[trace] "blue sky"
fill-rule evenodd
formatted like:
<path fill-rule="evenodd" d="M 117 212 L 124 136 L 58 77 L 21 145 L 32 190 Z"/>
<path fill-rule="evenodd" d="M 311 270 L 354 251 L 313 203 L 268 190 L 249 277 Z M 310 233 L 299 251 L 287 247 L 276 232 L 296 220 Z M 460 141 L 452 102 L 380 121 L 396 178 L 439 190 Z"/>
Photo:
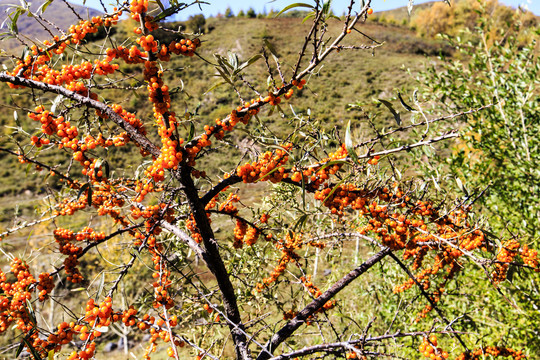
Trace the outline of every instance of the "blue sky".
<path fill-rule="evenodd" d="M 265 10 L 269 11 L 273 9 L 279 10 L 292 3 L 301 2 L 312 3 L 314 0 L 277 0 L 273 1 L 267 0 L 254 0 L 250 1 L 242 0 L 204 0 L 210 3 L 210 5 L 203 5 L 203 13 L 208 16 L 223 13 L 229 5 L 235 14 L 240 10 L 246 10 L 252 7 L 259 13 Z M 536 15 L 540 15 L 540 0 L 498 0 L 503 3 L 512 7 L 525 6 Z M 372 8 L 376 11 L 388 10 L 407 5 L 408 0 L 372 0 Z M 349 0 L 333 0 L 333 8 L 335 13 L 340 14 L 344 11 L 349 3 Z M 193 6 L 181 14 L 179 19 L 184 20 L 191 15 L 201 13 L 201 11 L 197 6 Z M 85 0 L 87 6 L 102 10 L 99 0 Z M 83 4 L 83 0 L 71 0 L 72 3 Z M 427 0 L 415 0 L 416 4 L 427 2 Z M 102 0 L 106 5 L 114 1 L 108 0 Z M 358 9 L 360 7 L 359 2 L 361 1 L 356 1 Z"/>

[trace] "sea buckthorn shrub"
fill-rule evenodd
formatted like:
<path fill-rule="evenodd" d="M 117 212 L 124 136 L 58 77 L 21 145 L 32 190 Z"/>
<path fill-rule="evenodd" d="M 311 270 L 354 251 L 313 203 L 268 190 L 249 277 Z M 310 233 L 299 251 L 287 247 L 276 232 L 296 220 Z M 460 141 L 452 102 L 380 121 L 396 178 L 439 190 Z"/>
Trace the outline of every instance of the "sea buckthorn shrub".
<path fill-rule="evenodd" d="M 28 252 L 1 248 L 6 265 L 0 269 L 0 332 L 8 335 L 16 356 L 24 349 L 31 358 L 101 359 L 104 344 L 119 334 L 145 345 L 139 358 L 192 358 L 285 359 L 317 356 L 367 359 L 382 356 L 476 359 L 482 356 L 525 358 L 528 350 L 522 339 L 508 339 L 503 345 L 485 335 L 492 343 L 481 347 L 463 330 L 470 306 L 478 306 L 479 299 L 465 299 L 459 312 L 445 310 L 466 281 L 484 281 L 495 290 L 507 279 L 511 266 L 521 266 L 527 274 L 538 270 L 537 251 L 513 236 L 498 243 L 476 220 L 472 200 L 445 199 L 419 179 L 404 179 L 393 160 L 397 153 L 454 138 L 457 132 L 435 133 L 428 129 L 407 144 L 386 144 L 390 134 L 425 125 L 409 121 L 356 144 L 350 122 L 346 129 L 324 130 L 316 114 L 285 112 L 285 104 L 309 84 L 310 78 L 334 52 L 372 49 L 380 44 L 367 42 L 361 26 L 373 9 L 351 1 L 342 20 L 333 16 L 330 8 L 316 0 L 310 8 L 312 23 L 295 65 L 283 63 L 273 45 L 263 40 L 261 52 L 242 62 L 237 54 L 204 59 L 200 53 L 205 35 L 175 31 L 173 39 L 153 36 L 165 19 L 191 6 L 183 3 L 150 8 L 147 0 L 130 0 L 104 15 L 82 20 L 51 40 L 30 46 L 0 78 L 12 91 L 30 90 L 32 107 L 22 109 L 31 121 L 2 152 L 15 157 L 29 169 L 46 170 L 46 176 L 57 178 L 60 186 L 44 201 L 41 219 L 2 232 L 2 244 L 9 244 L 12 234 L 43 223 L 51 229 L 46 242 Z M 239 97 L 226 116 L 215 119 L 191 118 L 197 107 L 186 100 L 178 101 L 167 73 L 173 58 L 194 66 L 203 61 L 214 64 L 218 76 Z M 107 88 L 137 92 L 151 105 L 152 113 L 145 117 L 104 95 Z M 118 25 L 119 20 L 136 24 L 129 39 L 120 43 L 113 37 L 96 49 L 86 36 Z M 110 154 L 120 150 L 132 153 L 136 167 L 117 169 Z M 279 135 L 266 120 L 269 111 L 280 113 L 289 130 Z M 209 173 L 204 164 L 232 159 L 236 165 Z M 120 68 L 134 66 L 133 78 L 143 86 L 133 87 Z M 339 20 L 342 27 L 336 34 L 328 31 L 328 22 Z M 485 275 L 469 279 L 469 268 L 485 269 Z M 57 163 L 46 162 L 45 153 L 64 159 Z M 250 71 L 255 62 L 264 63 L 265 71 Z M 251 145 L 246 146 L 239 134 L 243 134 Z M 476 332 L 489 333 L 488 326 Z"/>
<path fill-rule="evenodd" d="M 469 31 L 444 36 L 444 40 L 456 49 L 456 55 L 460 60 L 441 59 L 435 67 L 429 66 L 417 78 L 425 100 L 433 105 L 432 109 L 425 107 L 423 111 L 431 113 L 470 109 L 480 105 L 489 106 L 484 110 L 461 119 L 462 137 L 441 156 L 435 151 L 429 158 L 428 176 L 434 175 L 437 169 L 447 168 L 448 184 L 443 186 L 466 196 L 484 192 L 475 203 L 478 210 L 483 212 L 489 220 L 488 231 L 498 237 L 497 263 L 494 269 L 489 269 L 498 288 L 496 293 L 476 287 L 475 293 L 487 299 L 483 312 L 495 318 L 506 318 L 509 325 L 520 322 L 520 326 L 501 326 L 494 329 L 497 335 L 524 339 L 533 344 L 536 337 L 529 329 L 536 328 L 539 318 L 534 308 L 538 306 L 539 293 L 536 286 L 539 277 L 521 279 L 521 265 L 531 264 L 527 258 L 528 248 L 537 248 L 540 237 L 540 203 L 537 198 L 540 191 L 540 173 L 534 169 L 540 161 L 536 135 L 540 130 L 540 104 L 538 100 L 540 93 L 540 63 L 538 55 L 538 22 L 525 20 L 500 23 L 499 14 L 508 13 L 507 20 L 522 17 L 535 18 L 531 12 L 516 12 L 492 1 L 476 3 L 477 14 L 470 18 Z M 531 299 L 520 303 L 520 312 L 504 312 L 495 299 L 502 293 L 512 298 Z M 518 254 L 514 248 L 519 238 L 524 256 L 519 267 L 507 262 Z M 513 306 L 505 300 L 501 307 Z M 533 346 L 538 353 L 540 344 Z M 470 6 L 467 1 L 460 5 Z M 467 180 L 462 185 L 458 180 Z M 444 102 L 436 101 L 443 98 Z"/>

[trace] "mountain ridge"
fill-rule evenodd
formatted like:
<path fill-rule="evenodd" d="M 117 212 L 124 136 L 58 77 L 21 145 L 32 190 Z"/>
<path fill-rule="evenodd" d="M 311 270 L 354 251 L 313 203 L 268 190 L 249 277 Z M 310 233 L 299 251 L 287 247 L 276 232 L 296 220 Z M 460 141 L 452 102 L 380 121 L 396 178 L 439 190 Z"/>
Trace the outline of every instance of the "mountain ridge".
<path fill-rule="evenodd" d="M 72 24 L 76 24 L 80 19 L 78 18 L 86 19 L 95 16 L 103 15 L 100 11 L 87 7 L 64 2 L 51 2 L 42 13 L 43 2 L 36 1 L 30 3 L 27 10 L 20 14 L 16 22 L 18 33 L 22 40 L 33 41 L 40 41 L 51 38 L 51 34 L 58 35 L 67 30 Z M 0 29 L 3 36 L 9 36 L 9 17 L 15 17 L 16 6 L 14 0 L 0 0 Z M 17 39 L 12 38 L 8 38 L 3 41 L 8 43 L 4 47 L 13 48 L 21 45 Z"/>

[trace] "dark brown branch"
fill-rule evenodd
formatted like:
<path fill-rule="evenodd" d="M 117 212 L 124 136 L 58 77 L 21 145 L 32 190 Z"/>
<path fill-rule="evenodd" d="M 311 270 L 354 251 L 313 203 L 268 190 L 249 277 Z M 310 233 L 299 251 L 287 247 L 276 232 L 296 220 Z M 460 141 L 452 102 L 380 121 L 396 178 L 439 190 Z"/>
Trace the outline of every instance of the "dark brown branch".
<path fill-rule="evenodd" d="M 234 184 L 238 183 L 242 181 L 242 178 L 236 175 L 233 175 L 223 180 L 208 191 L 205 195 L 201 197 L 201 202 L 205 205 L 209 203 L 212 199 L 215 196 L 225 189 L 227 187 Z"/>
<path fill-rule="evenodd" d="M 206 255 L 204 259 L 209 269 L 215 277 L 222 296 L 224 308 L 228 318 L 230 321 L 229 326 L 235 346 L 236 354 L 237 359 L 249 360 L 251 357 L 247 340 L 241 318 L 233 285 L 232 284 L 229 275 L 222 258 L 219 252 L 219 248 L 205 210 L 205 205 L 198 196 L 198 191 L 191 177 L 191 168 L 184 164 L 175 175 L 180 182 L 184 186 L 183 190 L 187 198 L 194 219 L 203 240 Z"/>
<path fill-rule="evenodd" d="M 389 254 L 391 254 L 391 250 L 387 248 L 374 255 L 359 266 L 351 271 L 341 279 L 338 281 L 319 297 L 315 299 L 302 310 L 275 334 L 266 345 L 266 351 L 261 352 L 258 356 L 256 360 L 266 360 L 270 359 L 268 353 L 272 353 L 281 343 L 287 339 L 311 316 L 338 293 L 353 281 L 380 261 Z"/>

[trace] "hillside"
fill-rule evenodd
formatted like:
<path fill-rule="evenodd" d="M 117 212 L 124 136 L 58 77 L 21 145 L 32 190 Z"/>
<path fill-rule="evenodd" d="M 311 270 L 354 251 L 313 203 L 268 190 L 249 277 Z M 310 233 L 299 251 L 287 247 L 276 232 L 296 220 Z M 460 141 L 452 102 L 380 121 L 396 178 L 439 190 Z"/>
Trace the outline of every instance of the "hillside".
<path fill-rule="evenodd" d="M 395 9 L 375 12 L 373 20 L 377 21 L 381 19 L 385 19 L 389 21 L 393 21 L 398 24 L 402 24 L 407 23 L 416 15 L 420 12 L 426 9 L 430 8 L 439 1 L 433 1 L 420 4 L 414 4 L 413 8 L 410 15 L 407 6 L 400 7 Z"/>
<path fill-rule="evenodd" d="M 26 41 L 44 40 L 50 38 L 50 32 L 54 34 L 60 34 L 59 30 L 64 31 L 68 29 L 70 25 L 77 23 L 80 17 L 84 19 L 102 14 L 94 9 L 82 6 L 71 4 L 61 1 L 53 1 L 42 14 L 41 9 L 43 2 L 39 1 L 29 2 L 29 11 L 19 16 L 17 23 L 17 27 L 20 35 Z M 5 31 L 8 27 L 9 20 L 8 17 L 13 14 L 16 9 L 12 6 L 18 1 L 6 0 L 0 0 L 0 19 L 1 29 Z M 21 43 L 14 39 L 2 40 L 2 49 L 17 47 Z M 35 17 L 28 16 L 29 13 L 36 15 Z M 42 15 L 42 19 L 38 18 Z"/>
<path fill-rule="evenodd" d="M 329 58 L 325 66 L 308 78 L 308 86 L 282 106 L 286 118 L 292 118 L 292 108 L 296 114 L 306 113 L 309 108 L 314 120 L 324 122 L 329 129 L 342 128 L 352 119 L 356 127 L 367 126 L 364 112 L 347 110 L 350 103 L 362 104 L 377 114 L 377 122 L 381 127 L 394 122 L 389 110 L 374 106 L 374 99 L 381 98 L 394 101 L 396 106 L 400 106 L 396 98 L 398 90 L 405 94 L 411 94 L 414 87 L 414 80 L 407 72 L 408 68 L 414 73 L 420 69 L 427 56 L 435 56 L 443 49 L 448 52 L 439 42 L 419 38 L 408 28 L 370 22 L 357 27 L 365 34 L 384 44 L 372 51 L 358 51 L 353 55 L 344 51 Z M 296 49 L 300 48 L 301 36 L 289 36 L 304 33 L 309 25 L 292 18 L 262 19 L 234 18 L 211 18 L 206 20 L 207 32 L 200 38 L 204 41 L 200 51 L 201 57 L 213 62 L 215 52 L 226 56 L 228 51 L 235 52 L 242 62 L 259 53 L 266 39 L 274 45 L 282 62 L 282 68 L 288 75 L 296 60 Z M 239 99 L 230 87 L 222 86 L 210 92 L 206 93 L 219 79 L 215 77 L 215 69 L 205 61 L 196 58 L 189 65 L 182 59 L 173 60 L 167 73 L 167 81 L 172 88 L 185 89 L 177 91 L 172 98 L 179 112 L 187 111 L 198 114 L 194 121 L 197 127 L 213 122 L 215 118 L 223 116 L 238 106 Z M 6 165 L 0 172 L 0 222 L 10 219 L 14 213 L 13 202 L 33 198 L 35 194 L 43 194 L 49 185 L 54 185 L 54 180 L 50 177 L 43 183 L 43 176 L 36 174 L 17 163 L 16 158 L 0 154 L 1 161 Z M 144 119 L 151 118 L 151 109 L 145 97 L 132 92 L 110 90 L 105 99 L 120 102 L 128 111 L 134 111 Z M 3 137 L 13 131 L 3 126 L 16 126 L 12 115 L 16 107 L 28 108 L 32 105 L 24 101 L 20 93 L 14 93 L 6 87 L 0 87 L 0 102 L 10 110 L 0 113 L 0 123 L 3 127 Z M 266 87 L 266 76 L 255 76 L 265 72 L 264 61 L 259 61 L 251 67 L 246 77 L 262 93 Z M 286 131 L 291 124 L 276 112 L 270 115 L 266 113 L 258 115 L 262 121 L 278 133 Z M 129 153 L 113 149 L 106 156 L 117 172 L 130 167 Z M 36 124 L 30 122 L 19 109 L 18 116 L 23 128 L 30 133 L 35 133 Z M 142 74 L 134 72 L 126 75 L 133 76 L 132 85 L 142 85 Z M 127 34 L 120 31 L 110 39 L 116 43 L 123 43 Z M 371 40 L 356 32 L 353 41 L 370 44 Z M 20 183 L 13 183 L 14 176 L 6 176 L 8 172 L 16 172 L 24 181 Z M 21 210 L 31 211 L 34 207 L 32 202 L 21 203 Z M 336 33 L 340 28 L 337 23 L 330 23 L 329 31 Z M 211 164 L 212 168 L 218 169 L 234 164 Z M 133 25 L 128 23 L 120 28 L 131 29 Z M 246 98 L 254 96 L 241 90 Z M 0 136 L 0 147 L 4 141 Z M 51 158 L 49 162 L 54 163 L 56 159 Z M 302 97 L 306 92 L 312 95 Z M 121 66 L 120 70 L 129 68 Z"/>

